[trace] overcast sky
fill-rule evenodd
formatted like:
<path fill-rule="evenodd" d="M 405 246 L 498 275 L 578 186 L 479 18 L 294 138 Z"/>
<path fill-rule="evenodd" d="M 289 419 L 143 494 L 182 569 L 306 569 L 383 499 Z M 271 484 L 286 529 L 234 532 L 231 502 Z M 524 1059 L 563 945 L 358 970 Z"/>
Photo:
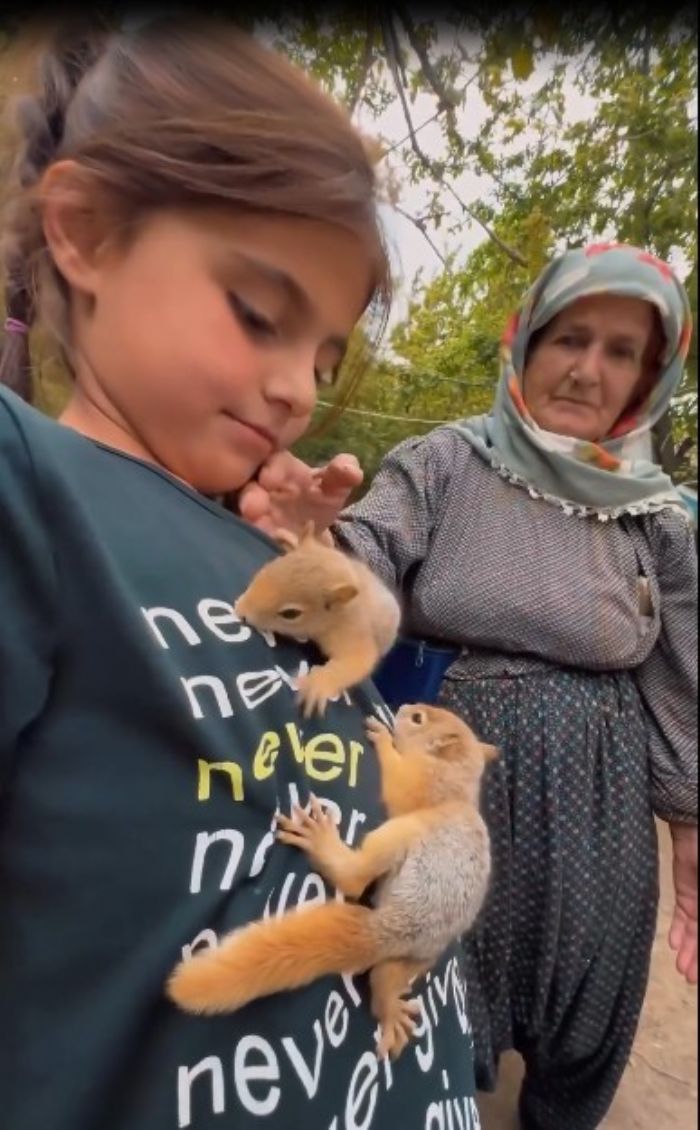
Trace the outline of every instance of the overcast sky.
<path fill-rule="evenodd" d="M 383 206 L 382 213 L 398 281 L 395 317 L 405 308 L 407 289 L 417 270 L 422 267 L 424 277 L 430 277 L 441 270 L 442 264 L 415 226 L 389 206 Z M 369 133 L 381 134 L 382 138 L 392 144 L 406 137 L 407 127 L 398 98 L 380 118 L 375 119 L 363 108 L 356 118 L 358 126 Z M 459 258 L 464 257 L 485 238 L 484 232 L 477 224 L 466 222 L 460 238 L 450 237 L 442 229 L 435 233 L 431 232 L 431 237 L 442 253 L 457 249 Z M 475 84 L 469 87 L 465 106 L 458 114 L 458 121 L 463 128 L 465 137 L 474 138 L 487 116 L 488 112 Z M 457 192 L 468 205 L 489 194 L 493 182 L 468 171 L 453 184 Z M 581 96 L 569 80 L 565 85 L 567 104 L 566 120 L 577 120 L 588 116 L 595 104 L 595 99 Z M 403 184 L 399 204 L 406 212 L 417 216 L 426 205 L 426 193 L 418 186 Z M 418 133 L 419 144 L 429 154 L 438 155 L 442 146 L 442 133 L 438 122 L 432 122 Z M 413 123 L 416 128 L 435 113 L 435 97 L 420 93 L 410 108 Z M 529 80 L 520 86 L 524 94 L 528 94 L 546 80 L 554 62 L 552 55 L 539 62 Z M 446 194 L 445 201 L 451 218 L 458 219 L 461 212 L 459 205 Z M 520 136 L 522 145 L 533 138 L 533 134 L 527 130 Z M 397 162 L 395 152 L 390 156 L 396 168 Z"/>

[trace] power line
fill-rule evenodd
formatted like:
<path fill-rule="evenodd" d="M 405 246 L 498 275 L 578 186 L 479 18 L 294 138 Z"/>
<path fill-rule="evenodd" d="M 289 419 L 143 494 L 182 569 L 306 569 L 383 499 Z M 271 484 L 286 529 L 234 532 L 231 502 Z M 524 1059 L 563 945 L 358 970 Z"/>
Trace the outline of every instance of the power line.
<path fill-rule="evenodd" d="M 373 411 L 347 407 L 343 409 L 343 415 L 346 413 L 394 421 L 408 421 L 412 423 L 433 424 L 437 425 L 444 424 L 451 422 L 450 420 L 434 419 L 428 419 L 409 416 L 392 415 Z M 336 407 L 333 403 L 318 399 L 317 405 L 330 408 Z"/>
<path fill-rule="evenodd" d="M 464 381 L 453 378 L 446 377 L 433 373 L 427 372 L 416 374 L 420 377 L 426 377 L 431 381 L 438 381 L 453 384 L 465 388 L 487 387 L 495 390 L 495 380 L 471 381 Z"/>

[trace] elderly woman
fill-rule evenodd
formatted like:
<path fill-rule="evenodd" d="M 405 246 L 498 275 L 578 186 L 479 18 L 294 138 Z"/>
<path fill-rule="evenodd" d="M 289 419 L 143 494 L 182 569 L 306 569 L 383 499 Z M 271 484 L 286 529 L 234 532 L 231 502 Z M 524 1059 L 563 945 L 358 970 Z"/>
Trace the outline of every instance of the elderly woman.
<path fill-rule="evenodd" d="M 599 1125 L 612 1100 L 630 1052 L 645 992 L 657 910 L 657 848 L 653 813 L 671 826 L 677 911 L 670 937 L 679 970 L 691 982 L 697 979 L 697 562 L 691 528 L 678 494 L 651 456 L 650 431 L 679 385 L 691 331 L 687 297 L 671 268 L 642 251 L 622 245 L 596 245 L 555 258 L 532 287 L 503 337 L 501 378 L 492 412 L 405 441 L 388 454 L 365 498 L 342 513 L 333 528 L 335 538 L 406 595 L 405 631 L 416 637 L 439 638 L 460 649 L 443 680 L 440 699 L 503 753 L 484 784 L 484 812 L 492 835 L 495 867 L 491 898 L 476 929 L 463 943 L 480 1089 L 494 1088 L 500 1052 L 515 1047 L 526 1061 L 519 1111 L 524 1130 L 590 1130 Z M 323 477 L 282 462 L 267 468 L 241 499 L 242 513 L 262 525 L 289 522 L 291 509 L 272 491 L 284 470 L 302 490 L 294 512 L 328 517 L 357 474 L 336 460 Z"/>

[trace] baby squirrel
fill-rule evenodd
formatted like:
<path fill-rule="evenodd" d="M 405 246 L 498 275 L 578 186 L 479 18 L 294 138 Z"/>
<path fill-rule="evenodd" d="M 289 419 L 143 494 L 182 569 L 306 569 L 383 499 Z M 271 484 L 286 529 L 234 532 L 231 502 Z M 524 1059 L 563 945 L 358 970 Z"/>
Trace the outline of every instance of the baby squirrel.
<path fill-rule="evenodd" d="M 432 967 L 449 943 L 471 928 L 483 903 L 490 873 L 490 844 L 487 830 L 478 809 L 481 780 L 486 763 L 497 756 L 496 749 L 479 741 L 466 724 L 448 710 L 419 704 L 402 706 L 396 716 L 394 735 L 374 717 L 367 720 L 367 733 L 379 756 L 383 799 L 390 819 L 368 834 L 357 849 L 344 844 L 333 821 L 313 797 L 308 813 L 295 808 L 290 819 L 279 815 L 277 839 L 304 851 L 313 867 L 349 899 L 357 899 L 378 879 L 370 907 L 342 901 L 295 909 L 279 918 L 255 922 L 225 936 L 218 948 L 195 955 L 177 966 L 167 985 L 168 996 L 187 1012 L 211 1014 L 236 1010 L 256 998 L 300 987 L 324 975 L 370 971 L 371 1009 L 382 1027 L 378 1055 L 398 1056 L 412 1036 L 419 1002 L 403 999 L 412 981 Z"/>
<path fill-rule="evenodd" d="M 277 540 L 288 552 L 263 566 L 234 605 L 235 612 L 246 624 L 303 642 L 313 640 L 328 661 L 313 668 L 298 680 L 298 697 L 305 715 L 323 714 L 328 701 L 368 677 L 394 642 L 398 631 L 401 613 L 398 601 L 377 576 L 363 563 L 316 538 L 313 522 L 307 524 L 300 539 L 285 531 L 279 531 Z"/>

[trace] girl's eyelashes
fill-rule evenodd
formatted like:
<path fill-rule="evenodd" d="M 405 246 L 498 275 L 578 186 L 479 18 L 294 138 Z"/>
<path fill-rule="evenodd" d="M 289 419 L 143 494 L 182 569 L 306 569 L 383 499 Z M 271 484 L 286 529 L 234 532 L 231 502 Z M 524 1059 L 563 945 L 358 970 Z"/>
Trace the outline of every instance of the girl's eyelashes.
<path fill-rule="evenodd" d="M 277 326 L 268 318 L 253 307 L 234 292 L 228 292 L 228 300 L 234 314 L 245 331 L 252 337 L 265 342 L 271 342 L 279 338 L 279 332 Z M 337 379 L 340 367 L 340 362 L 333 366 L 314 368 L 315 379 L 318 386 L 330 387 L 334 385 Z"/>
<path fill-rule="evenodd" d="M 229 292 L 228 299 L 234 313 L 246 331 L 253 336 L 261 339 L 270 340 L 275 338 L 277 333 L 276 328 L 272 322 L 233 292 Z"/>

